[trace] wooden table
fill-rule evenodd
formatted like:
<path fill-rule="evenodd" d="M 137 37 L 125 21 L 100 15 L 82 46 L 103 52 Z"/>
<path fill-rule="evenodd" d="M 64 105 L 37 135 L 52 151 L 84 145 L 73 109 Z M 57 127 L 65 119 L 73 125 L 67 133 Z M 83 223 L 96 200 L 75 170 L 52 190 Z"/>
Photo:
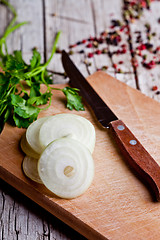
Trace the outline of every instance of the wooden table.
<path fill-rule="evenodd" d="M 160 102 L 160 85 L 159 81 L 160 73 L 159 67 L 160 57 L 160 23 L 159 19 L 160 1 L 153 1 L 148 10 L 143 0 L 143 10 L 139 19 L 128 18 L 129 11 L 133 12 L 134 2 L 133 0 L 129 10 L 124 9 L 125 3 L 121 0 L 82 0 L 78 1 L 72 0 L 10 0 L 10 3 L 16 8 L 18 15 L 18 22 L 25 21 L 29 21 L 29 24 L 22 27 L 13 33 L 8 39 L 9 52 L 20 48 L 27 63 L 32 55 L 32 48 L 35 47 L 39 50 L 42 56 L 42 61 L 46 61 L 50 55 L 53 42 L 57 31 L 61 30 L 62 32 L 58 46 L 59 48 L 52 61 L 49 68 L 54 73 L 53 80 L 54 83 L 63 83 L 68 80 L 64 77 L 64 71 L 60 60 L 61 56 L 60 52 L 63 49 L 71 53 L 71 57 L 85 76 L 89 75 L 100 69 L 122 81 L 134 88 L 138 89 L 145 94 Z M 76 240 L 85 238 L 70 228 L 4 182 L 0 179 L 0 239 L 5 239 L 9 240 L 13 239 L 26 240 L 55 239 L 59 240 L 72 239 Z M 9 10 L 4 6 L 0 5 L 0 35 L 2 35 L 12 16 Z"/>

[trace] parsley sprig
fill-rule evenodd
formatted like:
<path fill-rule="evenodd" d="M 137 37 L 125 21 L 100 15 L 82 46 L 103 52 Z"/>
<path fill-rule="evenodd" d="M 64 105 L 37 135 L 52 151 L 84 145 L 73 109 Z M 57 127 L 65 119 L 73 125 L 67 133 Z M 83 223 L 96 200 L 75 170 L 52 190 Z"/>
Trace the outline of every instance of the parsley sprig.
<path fill-rule="evenodd" d="M 8 53 L 6 41 L 7 37 L 14 31 L 28 22 L 16 23 L 17 15 L 15 10 L 6 0 L 1 0 L 1 3 L 3 3 L 9 7 L 13 14 L 13 18 L 0 39 L 0 132 L 2 132 L 4 125 L 8 119 L 12 119 L 17 127 L 21 128 L 27 128 L 33 121 L 37 119 L 39 113 L 43 110 L 47 109 L 51 104 L 53 90 L 58 90 L 65 94 L 67 101 L 67 106 L 70 110 L 75 109 L 78 111 L 84 109 L 81 99 L 78 93 L 78 89 L 68 87 L 62 88 L 54 88 L 52 84 L 52 77 L 47 70 L 48 65 L 51 61 L 56 50 L 57 44 L 61 33 L 59 32 L 57 33 L 52 49 L 51 54 L 49 58 L 45 63 L 41 64 L 41 56 L 35 47 L 32 51 L 32 57 L 28 65 L 23 59 L 21 50 L 17 50 L 10 54 Z M 46 85 L 46 91 L 41 93 L 41 87 L 42 83 Z M 43 107 L 40 105 L 46 105 Z"/>

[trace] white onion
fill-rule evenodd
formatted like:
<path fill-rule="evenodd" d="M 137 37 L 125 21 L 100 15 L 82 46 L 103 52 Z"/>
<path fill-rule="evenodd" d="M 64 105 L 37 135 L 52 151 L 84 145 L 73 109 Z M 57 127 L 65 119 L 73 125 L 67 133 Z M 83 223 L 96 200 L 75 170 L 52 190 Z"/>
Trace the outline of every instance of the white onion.
<path fill-rule="evenodd" d="M 24 172 L 26 176 L 30 178 L 32 180 L 39 183 L 43 183 L 42 182 L 39 176 L 37 167 L 38 161 L 38 159 L 30 157 L 31 156 L 25 156 L 25 159 L 24 157 L 22 167 Z"/>
<path fill-rule="evenodd" d="M 91 153 L 88 148 L 75 139 L 65 137 L 60 139 L 56 140 L 49 144 L 43 152 L 38 162 L 38 171 L 40 178 L 45 186 L 51 191 L 59 197 L 68 199 L 77 197 L 84 193 L 87 190 L 91 183 L 94 175 L 94 164 L 93 159 Z"/>
<path fill-rule="evenodd" d="M 23 135 L 21 139 L 20 145 L 23 152 L 27 155 L 31 157 L 36 158 L 38 159 L 40 155 L 32 149 L 30 145 L 28 143 L 26 139 L 26 133 L 24 134 Z"/>
<path fill-rule="evenodd" d="M 32 149 L 39 154 L 41 154 L 44 148 L 43 149 L 39 142 L 39 132 L 42 125 L 49 117 L 42 117 L 44 118 L 40 118 L 33 122 L 27 129 L 26 134 L 26 138 L 27 142 Z"/>
<path fill-rule="evenodd" d="M 91 152 L 92 153 L 94 149 L 95 145 L 95 129 L 91 122 L 85 118 L 77 115 L 75 114 L 67 114 L 63 113 L 65 114 L 58 114 L 47 119 L 41 126 L 39 132 L 39 141 L 42 148 L 43 149 L 51 142 L 57 139 L 64 137 L 69 137 L 77 140 L 86 146 Z"/>

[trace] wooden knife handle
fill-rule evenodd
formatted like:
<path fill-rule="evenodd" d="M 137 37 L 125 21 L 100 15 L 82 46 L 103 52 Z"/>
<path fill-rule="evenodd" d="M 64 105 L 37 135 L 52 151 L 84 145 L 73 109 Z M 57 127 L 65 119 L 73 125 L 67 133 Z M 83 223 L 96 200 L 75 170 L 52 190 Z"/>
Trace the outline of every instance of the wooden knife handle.
<path fill-rule="evenodd" d="M 132 133 L 127 127 L 121 120 L 117 120 L 110 123 L 109 126 L 119 147 L 130 166 L 135 170 L 139 177 L 146 181 L 150 186 L 155 195 L 157 201 L 160 201 L 160 167 L 142 145 L 135 137 Z"/>

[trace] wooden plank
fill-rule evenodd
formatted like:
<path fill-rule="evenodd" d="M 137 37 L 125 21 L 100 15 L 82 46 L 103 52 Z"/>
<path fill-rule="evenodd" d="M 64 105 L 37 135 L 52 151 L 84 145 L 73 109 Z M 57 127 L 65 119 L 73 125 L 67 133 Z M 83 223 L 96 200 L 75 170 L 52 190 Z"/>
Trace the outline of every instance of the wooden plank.
<path fill-rule="evenodd" d="M 160 34 L 159 27 L 160 26 L 158 22 L 159 16 L 159 2 L 157 1 L 153 1 L 150 6 L 150 10 L 145 9 L 142 15 L 139 20 L 135 20 L 134 22 L 130 23 L 131 34 L 132 38 L 133 50 L 138 53 L 136 53 L 136 58 L 138 62 L 137 73 L 139 81 L 140 90 L 147 95 L 159 101 L 160 97 L 159 94 L 156 94 L 157 91 L 152 91 L 152 87 L 156 85 L 159 89 L 160 88 L 159 81 L 159 65 L 157 65 L 152 69 L 147 69 L 147 68 L 143 66 L 143 58 L 141 57 L 144 55 L 148 56 L 145 62 L 148 63 L 152 60 L 155 61 L 159 61 L 159 54 L 158 50 L 154 55 L 153 51 L 158 47 L 159 47 L 159 38 Z M 146 44 L 144 43 L 149 43 L 153 45 L 154 46 L 150 49 L 146 49 L 141 51 L 142 56 L 139 57 L 139 51 L 136 49 L 142 44 Z M 155 36 L 152 36 L 151 40 L 147 40 L 147 31 L 146 24 L 149 24 L 151 29 L 149 34 L 155 33 Z M 138 41 L 138 37 L 139 35 L 139 39 Z"/>
<path fill-rule="evenodd" d="M 9 49 L 9 53 L 12 53 L 14 49 L 15 50 L 22 50 L 23 55 L 24 59 L 28 62 L 32 55 L 32 49 L 35 47 L 39 50 L 42 56 L 42 62 L 43 60 L 44 50 L 43 39 L 44 41 L 43 30 L 43 10 L 42 1 L 30 1 L 32 0 L 27 1 L 17 0 L 19 1 L 11 0 L 9 2 L 13 5 L 17 12 L 18 18 L 17 17 L 17 22 L 29 21 L 28 22 L 28 24 L 18 29 L 10 35 L 7 41 L 8 49 Z M 8 21 L 10 21 L 9 18 Z"/>
<path fill-rule="evenodd" d="M 1 12 L 0 17 L 0 22 L 4 24 L 0 24 L 0 38 L 2 36 L 5 29 L 7 25 L 7 10 L 5 6 L 1 5 L 0 6 L 0 14 Z"/>
<path fill-rule="evenodd" d="M 46 16 L 46 27 L 47 57 L 49 57 L 53 43 L 56 32 L 60 30 L 62 31 L 58 46 L 61 49 L 66 49 L 66 51 L 69 51 L 69 46 L 80 41 L 84 38 L 85 39 L 89 37 L 88 34 L 93 34 L 92 14 L 90 6 L 90 1 L 80 0 L 77 5 L 77 2 L 73 0 L 65 1 L 55 1 L 45 0 Z M 88 72 L 84 63 L 85 58 L 85 54 L 79 54 L 75 53 L 72 57 L 79 67 L 82 72 L 83 72 L 85 76 L 88 76 Z M 49 68 L 56 72 L 64 73 L 64 71 L 62 66 L 60 62 L 60 54 L 56 54 L 54 57 L 54 61 L 50 64 Z M 64 83 L 65 79 L 61 76 L 55 75 L 53 79 L 55 83 L 59 82 Z M 81 46 L 75 49 L 77 53 L 81 48 Z M 83 9 L 83 11 L 80 10 Z"/>

